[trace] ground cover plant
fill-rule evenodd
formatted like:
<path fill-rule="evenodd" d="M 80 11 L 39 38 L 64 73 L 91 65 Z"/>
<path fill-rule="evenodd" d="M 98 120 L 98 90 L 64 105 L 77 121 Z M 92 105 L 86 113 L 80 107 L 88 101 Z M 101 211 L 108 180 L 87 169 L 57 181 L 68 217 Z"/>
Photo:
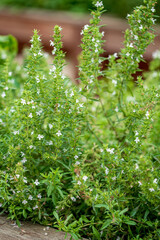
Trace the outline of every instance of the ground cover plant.
<path fill-rule="evenodd" d="M 52 66 L 47 65 L 41 46 L 41 38 L 36 29 L 31 40 L 31 47 L 25 62 L 26 75 L 23 87 L 17 88 L 17 94 L 12 94 L 13 88 L 9 85 L 8 76 L 9 66 L 6 61 L 1 63 L 1 67 L 4 71 L 5 75 L 1 81 L 0 90 L 1 101 L 0 120 L 0 205 L 1 213 L 7 212 L 9 217 L 16 220 L 19 226 L 22 219 L 27 219 L 57 228 L 71 234 L 71 238 L 77 240 L 83 237 L 90 239 L 159 239 L 160 235 L 159 209 L 160 197 L 159 181 L 160 165 L 160 147 L 158 137 L 160 129 L 159 124 L 160 104 L 159 85 L 159 65 L 158 58 L 154 59 L 149 73 L 144 75 L 145 81 L 139 76 L 133 83 L 133 74 L 139 71 L 138 64 L 142 60 L 146 47 L 154 40 L 153 25 L 155 21 L 155 0 L 144 0 L 144 5 L 135 8 L 132 14 L 127 16 L 130 27 L 125 33 L 124 47 L 120 53 L 109 56 L 108 70 L 102 71 L 101 64 L 105 59 L 101 55 L 103 51 L 103 33 L 100 29 L 100 17 L 104 10 L 103 3 L 99 1 L 92 1 L 95 7 L 89 24 L 85 25 L 81 32 L 82 38 L 80 62 L 79 67 L 79 86 L 73 85 L 63 73 L 65 55 L 62 50 L 61 27 L 55 25 L 53 37 L 50 43 L 54 57 Z"/>

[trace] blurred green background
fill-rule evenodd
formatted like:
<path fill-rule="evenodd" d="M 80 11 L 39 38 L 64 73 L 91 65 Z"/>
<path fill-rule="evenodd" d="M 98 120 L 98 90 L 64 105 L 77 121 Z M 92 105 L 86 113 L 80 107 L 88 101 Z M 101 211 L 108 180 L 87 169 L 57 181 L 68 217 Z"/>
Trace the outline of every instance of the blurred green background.
<path fill-rule="evenodd" d="M 0 6 L 5 6 L 17 8 L 34 8 L 60 10 L 71 11 L 78 12 L 82 12 L 86 13 L 90 11 L 89 10 L 93 8 L 92 4 L 92 0 L 0 0 Z M 143 3 L 143 0 L 104 0 L 103 2 L 106 10 L 107 10 L 106 14 L 107 13 L 120 17 L 125 18 L 127 14 L 131 12 L 135 6 L 139 5 Z M 159 15 L 160 11 L 158 6 L 160 6 L 160 0 L 157 0 L 157 14 Z"/>

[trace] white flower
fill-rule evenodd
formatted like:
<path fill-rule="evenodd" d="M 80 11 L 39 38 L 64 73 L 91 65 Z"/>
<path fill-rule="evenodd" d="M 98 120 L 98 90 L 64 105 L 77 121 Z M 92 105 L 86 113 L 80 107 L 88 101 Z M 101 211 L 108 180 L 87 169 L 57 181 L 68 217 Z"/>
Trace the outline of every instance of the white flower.
<path fill-rule="evenodd" d="M 49 74 L 52 74 L 52 72 L 55 72 L 56 68 L 53 64 L 52 69 L 51 68 Z"/>
<path fill-rule="evenodd" d="M 32 149 L 33 147 L 33 145 L 30 145 L 29 148 Z"/>
<path fill-rule="evenodd" d="M 24 177 L 23 182 L 26 183 L 27 183 L 27 181 L 26 177 Z"/>
<path fill-rule="evenodd" d="M 39 134 L 37 138 L 40 140 L 44 138 L 44 136 Z"/>
<path fill-rule="evenodd" d="M 40 200 L 42 198 L 41 194 L 38 194 L 37 196 Z"/>
<path fill-rule="evenodd" d="M 28 117 L 32 118 L 33 116 L 31 112 Z"/>
<path fill-rule="evenodd" d="M 137 143 L 140 141 L 138 137 L 135 138 L 137 139 L 133 140 Z"/>
<path fill-rule="evenodd" d="M 126 56 L 130 56 L 130 53 L 128 52 L 127 51 Z"/>
<path fill-rule="evenodd" d="M 33 210 L 37 209 L 38 208 L 37 204 L 34 208 L 33 206 Z"/>
<path fill-rule="evenodd" d="M 23 200 L 22 202 L 24 205 L 28 203 L 26 200 Z"/>
<path fill-rule="evenodd" d="M 33 198 L 30 194 L 28 198 L 30 200 L 32 200 Z"/>
<path fill-rule="evenodd" d="M 34 131 L 32 131 L 31 134 L 32 136 L 34 133 Z"/>
<path fill-rule="evenodd" d="M 35 78 L 38 84 L 40 81 L 39 76 L 36 76 Z"/>
<path fill-rule="evenodd" d="M 21 162 L 23 163 L 27 162 L 27 159 L 24 157 Z"/>
<path fill-rule="evenodd" d="M 115 53 L 112 55 L 116 58 L 118 58 L 118 54 L 116 53 Z"/>
<path fill-rule="evenodd" d="M 16 177 L 19 178 L 21 176 L 18 174 L 16 174 Z"/>
<path fill-rule="evenodd" d="M 158 180 L 156 179 L 154 179 L 153 183 L 157 184 L 158 182 Z"/>
<path fill-rule="evenodd" d="M 151 192 L 155 191 L 154 188 L 149 188 L 150 193 Z"/>
<path fill-rule="evenodd" d="M 34 183 L 35 185 L 39 185 L 40 184 L 37 178 Z"/>
<path fill-rule="evenodd" d="M 138 40 L 138 36 L 136 35 L 134 35 L 135 40 Z"/>
<path fill-rule="evenodd" d="M 81 182 L 79 181 L 76 183 L 79 185 L 81 185 Z"/>
<path fill-rule="evenodd" d="M 107 176 L 109 172 L 109 169 L 106 167 L 105 168 L 105 172 Z"/>
<path fill-rule="evenodd" d="M 61 134 L 60 129 L 56 134 L 58 137 L 62 135 L 62 132 Z"/>
<path fill-rule="evenodd" d="M 101 148 L 100 151 L 101 152 L 105 151 Z"/>
<path fill-rule="evenodd" d="M 113 179 L 111 180 L 116 180 L 116 176 L 115 176 L 111 178 Z"/>
<path fill-rule="evenodd" d="M 53 145 L 53 143 L 54 142 L 50 141 L 45 144 L 49 145 Z"/>
<path fill-rule="evenodd" d="M 117 85 L 117 81 L 116 80 L 112 80 L 112 83 L 116 86 Z"/>
<path fill-rule="evenodd" d="M 78 159 L 78 156 L 76 155 L 73 157 L 76 159 Z"/>
<path fill-rule="evenodd" d="M 41 51 L 41 49 L 38 53 L 38 55 L 42 56 L 43 55 Z"/>
<path fill-rule="evenodd" d="M 135 131 L 135 136 L 137 136 L 139 134 L 138 131 Z"/>
<path fill-rule="evenodd" d="M 6 95 L 4 91 L 1 95 L 3 99 Z"/>
<path fill-rule="evenodd" d="M 49 124 L 49 128 L 52 129 L 53 127 L 53 125 L 51 124 Z"/>
<path fill-rule="evenodd" d="M 76 202 L 76 198 L 75 197 L 71 197 L 71 200 L 74 202 Z"/>
<path fill-rule="evenodd" d="M 75 165 L 80 165 L 80 162 L 78 161 L 76 161 Z"/>
<path fill-rule="evenodd" d="M 85 26 L 84 24 L 84 30 L 87 30 L 89 26 L 87 23 Z"/>
<path fill-rule="evenodd" d="M 83 176 L 83 180 L 85 181 L 89 178 L 87 176 Z"/>
<path fill-rule="evenodd" d="M 110 149 L 109 147 L 108 149 L 105 150 L 111 154 L 114 154 L 114 148 Z"/>
<path fill-rule="evenodd" d="M 160 50 L 155 50 L 157 51 L 153 52 L 152 56 L 155 60 L 155 58 L 159 58 L 160 60 Z"/>
<path fill-rule="evenodd" d="M 116 107 L 115 110 L 117 113 L 119 111 L 118 107 Z"/>
<path fill-rule="evenodd" d="M 147 111 L 145 115 L 148 120 L 149 118 L 149 112 Z"/>
<path fill-rule="evenodd" d="M 26 100 L 25 100 L 21 98 L 21 102 L 23 105 L 26 104 Z"/>
<path fill-rule="evenodd" d="M 142 24 L 139 28 L 141 31 L 143 28 Z"/>
<path fill-rule="evenodd" d="M 19 129 L 18 131 L 14 131 L 13 134 L 15 135 L 19 134 Z"/>
<path fill-rule="evenodd" d="M 135 167 L 136 170 L 140 168 L 139 167 L 137 163 L 136 162 Z"/>
<path fill-rule="evenodd" d="M 102 0 L 101 2 L 96 1 L 98 2 L 94 5 L 98 8 L 99 7 L 101 7 L 103 6 Z"/>
<path fill-rule="evenodd" d="M 139 186 L 141 186 L 142 185 L 141 181 L 138 181 Z"/>
<path fill-rule="evenodd" d="M 72 91 L 70 95 L 70 97 L 74 96 L 74 92 Z"/>
<path fill-rule="evenodd" d="M 50 42 L 50 46 L 54 46 L 54 43 L 51 39 Z"/>
<path fill-rule="evenodd" d="M 155 12 L 155 10 L 153 6 L 151 9 L 152 12 Z"/>

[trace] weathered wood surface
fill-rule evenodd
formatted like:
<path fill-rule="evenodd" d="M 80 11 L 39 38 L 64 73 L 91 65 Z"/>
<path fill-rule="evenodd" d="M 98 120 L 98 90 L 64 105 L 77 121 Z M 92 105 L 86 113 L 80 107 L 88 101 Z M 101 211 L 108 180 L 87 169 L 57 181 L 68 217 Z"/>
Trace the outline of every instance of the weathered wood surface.
<path fill-rule="evenodd" d="M 40 224 L 34 224 L 30 222 L 23 222 L 20 228 L 14 222 L 10 220 L 8 220 L 6 216 L 0 216 L 0 240 L 64 240 L 65 238 L 65 233 L 63 232 L 59 232 L 55 229 L 49 227 L 38 225 Z M 70 239 L 69 235 L 66 239 L 68 240 Z"/>

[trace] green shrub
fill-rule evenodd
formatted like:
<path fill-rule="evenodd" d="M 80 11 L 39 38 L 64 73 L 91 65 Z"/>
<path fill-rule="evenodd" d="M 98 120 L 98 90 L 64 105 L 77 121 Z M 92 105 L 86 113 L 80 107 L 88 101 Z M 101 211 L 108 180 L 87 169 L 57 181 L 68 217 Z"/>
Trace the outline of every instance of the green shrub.
<path fill-rule="evenodd" d="M 16 95 L 12 100 L 8 102 L 8 95 L 4 96 L 5 105 L 0 112 L 1 149 L 0 154 L 0 206 L 2 212 L 7 212 L 9 217 L 16 220 L 19 226 L 22 219 L 29 219 L 46 225 L 50 225 L 71 234 L 72 239 L 78 240 L 83 237 L 90 239 L 159 239 L 160 235 L 159 217 L 160 213 L 159 204 L 160 195 L 159 186 L 160 161 L 158 136 L 159 130 L 159 105 L 160 101 L 158 75 L 156 80 L 153 84 L 153 72 L 160 67 L 156 58 L 151 65 L 151 72 L 146 74 L 146 83 L 140 76 L 133 85 L 133 74 L 139 70 L 138 66 L 143 57 L 146 48 L 153 40 L 152 25 L 154 24 L 155 0 L 145 0 L 143 5 L 136 8 L 132 14 L 128 16 L 130 27 L 125 34 L 124 47 L 120 53 L 109 56 L 108 70 L 102 71 L 101 64 L 105 59 L 101 55 L 103 51 L 103 32 L 100 32 L 100 17 L 104 9 L 102 1 L 92 1 L 96 8 L 92 13 L 90 24 L 84 26 L 81 32 L 82 38 L 82 52 L 80 57 L 79 72 L 80 85 L 76 86 L 69 81 L 67 77 L 63 75 L 63 68 L 65 64 L 61 38 L 61 27 L 55 25 L 53 39 L 49 42 L 53 49 L 54 60 L 52 65 L 47 67 L 41 45 L 41 40 L 36 29 L 31 40 L 31 47 L 26 60 L 26 68 L 27 76 L 20 96 Z"/>

